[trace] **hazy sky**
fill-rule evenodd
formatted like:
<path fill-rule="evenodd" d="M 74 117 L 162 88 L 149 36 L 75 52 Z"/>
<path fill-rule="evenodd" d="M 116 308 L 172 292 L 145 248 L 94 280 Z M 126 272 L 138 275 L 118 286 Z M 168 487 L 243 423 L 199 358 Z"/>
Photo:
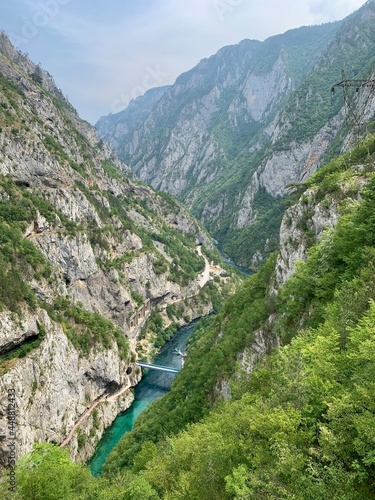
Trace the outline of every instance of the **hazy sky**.
<path fill-rule="evenodd" d="M 83 117 L 94 124 L 101 115 L 119 111 L 124 108 L 130 99 L 136 97 L 151 87 L 173 83 L 178 75 L 196 65 L 202 58 L 210 56 L 224 46 L 237 43 L 245 38 L 262 40 L 272 35 L 281 33 L 291 28 L 341 19 L 364 4 L 363 0 L 177 0 L 2 0 L 0 7 L 0 28 L 6 31 L 15 45 L 23 52 L 27 52 L 34 62 L 38 62 L 53 75 L 58 85 Z"/>

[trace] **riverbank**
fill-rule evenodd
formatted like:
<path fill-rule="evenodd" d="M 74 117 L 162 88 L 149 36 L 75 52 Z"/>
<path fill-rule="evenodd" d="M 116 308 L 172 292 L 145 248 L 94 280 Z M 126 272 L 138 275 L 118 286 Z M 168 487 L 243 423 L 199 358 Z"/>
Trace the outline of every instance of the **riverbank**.
<path fill-rule="evenodd" d="M 218 241 L 214 239 L 213 241 L 222 258 L 223 262 L 236 269 L 241 273 L 249 276 L 250 275 L 254 274 L 254 271 L 250 269 L 244 267 L 236 263 L 229 257 L 225 254 L 221 245 Z"/>
<path fill-rule="evenodd" d="M 175 332 L 197 318 L 208 315 L 218 310 L 223 297 L 232 292 L 238 279 L 238 275 L 228 273 L 223 267 L 208 260 L 203 254 L 201 246 L 196 245 L 197 253 L 203 257 L 205 265 L 191 289 L 193 293 L 180 296 L 172 296 L 168 293 L 164 296 L 162 301 L 155 303 L 152 299 L 148 299 L 135 314 L 133 320 L 137 331 L 130 340 L 132 347 L 136 352 L 136 356 L 133 360 L 138 359 L 151 361 L 155 357 L 159 349 L 172 338 Z M 140 368 L 135 368 L 133 363 L 127 369 L 126 374 L 130 368 L 132 381 L 129 385 L 125 382 L 122 386 L 113 387 L 110 394 L 104 392 L 94 400 L 87 402 L 87 406 L 71 428 L 66 429 L 66 434 L 61 440 L 60 447 L 68 447 L 70 452 L 74 452 L 79 462 L 85 462 L 92 456 L 106 429 L 112 425 L 118 415 L 126 410 L 132 405 L 134 398 L 134 388 L 139 383 L 141 376 Z"/>

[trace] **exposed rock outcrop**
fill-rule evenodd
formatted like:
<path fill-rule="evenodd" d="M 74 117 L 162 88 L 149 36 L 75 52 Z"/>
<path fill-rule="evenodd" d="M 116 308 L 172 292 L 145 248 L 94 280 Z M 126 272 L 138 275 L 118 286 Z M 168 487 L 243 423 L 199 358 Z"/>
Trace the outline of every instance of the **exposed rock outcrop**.
<path fill-rule="evenodd" d="M 191 262 L 197 269 L 204 268 L 204 260 L 194 248 L 199 241 L 212 249 L 213 245 L 208 235 L 180 204 L 135 181 L 130 171 L 97 136 L 94 129 L 80 118 L 67 100 L 56 87 L 51 76 L 13 48 L 6 36 L 0 33 L 0 223 L 1 227 L 0 258 L 2 277 L 8 279 L 11 299 L 0 294 L 0 408 L 7 408 L 7 389 L 14 389 L 17 405 L 17 457 L 31 450 L 33 442 L 50 441 L 60 444 L 65 438 L 72 457 L 77 460 L 87 460 L 104 431 L 119 413 L 130 405 L 133 397 L 129 389 L 139 381 L 140 374 L 135 367 L 137 340 L 141 325 L 137 312 L 143 310 L 141 321 L 145 321 L 164 297 L 184 298 L 199 291 L 198 273 L 191 275 Z M 1 465 L 7 465 L 7 443 L 0 442 Z M 0 428 L 6 429 L 6 414 L 1 409 Z M 173 246 L 164 245 L 168 238 L 173 239 Z M 191 317 L 199 316 L 198 305 Z"/>
<path fill-rule="evenodd" d="M 127 375 L 128 362 L 122 361 L 118 354 L 117 346 L 113 345 L 111 349 L 91 351 L 87 357 L 81 356 L 68 340 L 61 326 L 51 320 L 43 309 L 36 312 L 23 311 L 20 318 L 12 319 L 11 315 L 2 314 L 1 331 L 6 327 L 12 330 L 18 342 L 22 341 L 23 332 L 38 331 L 37 323 L 47 332 L 41 345 L 25 358 L 13 361 L 7 372 L 0 377 L 0 398 L 1 408 L 6 408 L 8 389 L 15 389 L 17 409 L 16 411 L 17 421 L 16 431 L 17 457 L 31 450 L 34 442 L 47 441 L 60 444 L 83 412 L 98 398 L 105 394 L 109 395 L 124 386 L 129 388 L 137 383 L 141 375 L 133 368 L 132 375 Z M 98 414 L 94 424 L 89 422 L 84 425 L 87 433 L 87 446 L 78 448 L 78 433 L 74 434 L 70 448 L 72 458 L 87 459 L 92 451 L 92 446 L 101 436 L 104 430 L 113 420 L 119 411 L 126 409 L 133 399 L 129 390 L 116 400 L 104 403 L 98 407 Z M 1 465 L 7 465 L 7 446 L 1 453 Z M 0 414 L 1 429 L 6 429 L 6 414 Z"/>

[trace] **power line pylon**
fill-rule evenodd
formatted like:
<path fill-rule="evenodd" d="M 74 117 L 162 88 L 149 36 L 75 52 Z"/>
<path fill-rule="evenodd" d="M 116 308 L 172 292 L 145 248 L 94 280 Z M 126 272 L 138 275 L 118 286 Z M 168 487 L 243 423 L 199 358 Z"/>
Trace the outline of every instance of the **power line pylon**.
<path fill-rule="evenodd" d="M 371 97 L 375 96 L 375 79 L 348 79 L 346 76 L 344 71 L 342 71 L 342 80 L 331 87 L 332 97 L 338 87 L 343 89 L 344 100 L 346 111 L 346 117 L 349 128 L 352 132 L 355 138 L 357 143 L 359 143 L 361 138 L 363 126 L 366 124 L 365 115 Z M 356 89 L 353 97 L 352 89 Z"/>

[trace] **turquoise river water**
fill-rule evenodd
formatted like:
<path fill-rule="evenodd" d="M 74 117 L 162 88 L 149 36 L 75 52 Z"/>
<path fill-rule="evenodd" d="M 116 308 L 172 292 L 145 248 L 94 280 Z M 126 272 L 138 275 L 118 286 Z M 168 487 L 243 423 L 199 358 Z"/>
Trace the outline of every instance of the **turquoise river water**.
<path fill-rule="evenodd" d="M 131 431 L 136 419 L 143 410 L 152 402 L 169 391 L 172 382 L 175 375 L 153 370 L 149 370 L 144 375 L 141 381 L 134 389 L 135 400 L 130 408 L 124 412 L 118 415 L 112 426 L 107 429 L 97 447 L 94 455 L 88 463 L 91 473 L 95 476 L 100 475 L 105 461 L 109 454 L 126 432 Z M 187 342 L 193 331 L 196 322 L 192 322 L 191 324 L 181 328 L 177 331 L 172 339 L 164 345 L 159 354 L 152 360 L 156 364 L 181 368 L 181 357 L 175 353 L 175 348 L 184 352 Z"/>

